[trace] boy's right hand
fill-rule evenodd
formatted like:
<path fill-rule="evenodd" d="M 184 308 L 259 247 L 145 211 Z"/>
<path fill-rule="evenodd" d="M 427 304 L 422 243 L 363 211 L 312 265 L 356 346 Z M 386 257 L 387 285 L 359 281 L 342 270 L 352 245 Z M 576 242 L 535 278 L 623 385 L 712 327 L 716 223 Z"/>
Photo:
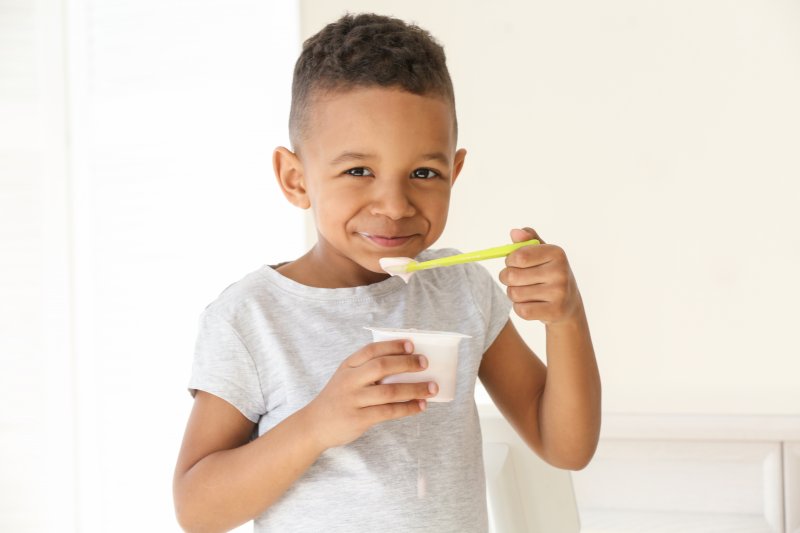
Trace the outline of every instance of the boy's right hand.
<path fill-rule="evenodd" d="M 324 449 L 349 443 L 356 439 L 376 423 L 417 414 L 426 408 L 426 399 L 435 395 L 438 391 L 437 384 L 430 382 L 382 384 L 381 380 L 388 376 L 405 372 L 420 371 L 427 367 L 427 359 L 422 355 L 413 354 L 413 346 L 410 341 L 393 340 L 370 343 L 345 359 L 318 396 L 304 408 L 310 418 L 311 434 Z"/>

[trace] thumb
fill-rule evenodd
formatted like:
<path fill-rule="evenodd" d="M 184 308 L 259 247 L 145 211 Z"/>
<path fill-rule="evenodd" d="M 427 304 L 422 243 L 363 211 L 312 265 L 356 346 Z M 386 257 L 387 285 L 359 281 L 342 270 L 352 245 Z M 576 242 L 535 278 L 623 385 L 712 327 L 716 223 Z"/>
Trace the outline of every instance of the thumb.
<path fill-rule="evenodd" d="M 536 231 L 529 227 L 526 227 L 521 229 L 512 229 L 510 233 L 511 238 L 514 243 L 525 241 L 533 239 L 538 239 L 541 243 L 545 243 L 538 235 Z"/>

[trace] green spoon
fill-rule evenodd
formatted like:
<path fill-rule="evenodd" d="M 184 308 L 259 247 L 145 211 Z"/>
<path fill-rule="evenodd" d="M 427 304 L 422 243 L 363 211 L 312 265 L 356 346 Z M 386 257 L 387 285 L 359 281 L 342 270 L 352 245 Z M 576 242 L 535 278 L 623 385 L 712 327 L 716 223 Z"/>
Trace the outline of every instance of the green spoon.
<path fill-rule="evenodd" d="M 423 270 L 503 257 L 524 246 L 541 244 L 538 239 L 531 240 L 470 252 L 444 257 L 422 262 L 418 262 L 410 258 L 404 257 L 393 257 L 381 258 L 379 262 L 382 269 L 391 275 L 400 277 L 407 283 L 412 273 Z"/>

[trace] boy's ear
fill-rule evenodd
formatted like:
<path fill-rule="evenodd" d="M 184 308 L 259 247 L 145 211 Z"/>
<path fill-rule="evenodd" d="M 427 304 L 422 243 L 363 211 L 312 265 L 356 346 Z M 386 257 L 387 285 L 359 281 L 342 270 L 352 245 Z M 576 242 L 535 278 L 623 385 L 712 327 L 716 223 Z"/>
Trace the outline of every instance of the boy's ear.
<path fill-rule="evenodd" d="M 467 152 L 464 148 L 457 150 L 454 160 L 454 169 L 453 169 L 451 186 L 454 184 L 463 167 L 465 159 Z"/>
<path fill-rule="evenodd" d="M 273 153 L 273 167 L 276 178 L 283 193 L 289 202 L 302 209 L 307 209 L 311 206 L 306 187 L 302 165 L 297 155 L 285 147 L 277 147 Z"/>

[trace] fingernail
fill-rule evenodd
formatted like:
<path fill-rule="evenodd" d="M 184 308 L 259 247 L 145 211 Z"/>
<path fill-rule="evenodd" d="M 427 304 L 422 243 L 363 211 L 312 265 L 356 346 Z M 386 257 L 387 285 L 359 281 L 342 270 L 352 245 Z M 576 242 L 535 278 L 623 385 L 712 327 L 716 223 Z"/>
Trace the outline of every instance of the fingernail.
<path fill-rule="evenodd" d="M 438 391 L 438 385 L 434 382 L 429 382 L 428 385 L 428 389 L 430 393 L 430 394 L 435 395 Z"/>
<path fill-rule="evenodd" d="M 428 367 L 428 361 L 426 357 L 422 355 L 420 355 L 419 358 L 419 363 L 420 367 L 424 369 Z"/>
<path fill-rule="evenodd" d="M 406 353 L 411 354 L 409 353 L 413 353 L 413 346 L 411 342 L 407 341 L 404 344 L 404 348 Z"/>
<path fill-rule="evenodd" d="M 418 400 L 419 406 L 422 411 L 425 411 L 427 404 L 426 400 Z"/>

